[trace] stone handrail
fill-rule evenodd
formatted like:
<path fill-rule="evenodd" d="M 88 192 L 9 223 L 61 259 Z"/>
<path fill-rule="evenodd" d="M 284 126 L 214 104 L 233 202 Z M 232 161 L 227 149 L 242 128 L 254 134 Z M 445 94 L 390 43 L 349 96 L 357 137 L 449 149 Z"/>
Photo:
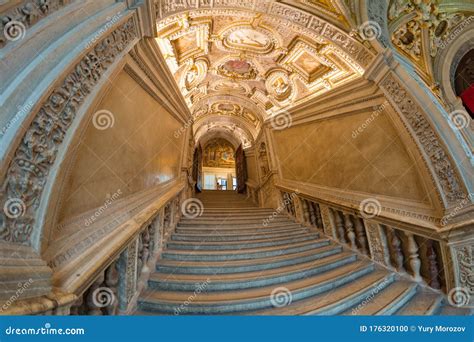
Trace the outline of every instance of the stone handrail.
<path fill-rule="evenodd" d="M 460 288 L 469 288 L 469 283 L 463 283 L 463 279 L 472 274 L 472 270 L 467 269 L 465 265 L 472 265 L 472 259 L 469 259 L 469 249 L 460 251 L 452 247 L 449 238 L 444 230 L 435 231 L 430 234 L 423 234 L 416 226 L 411 229 L 404 224 L 398 225 L 394 223 L 387 224 L 386 220 L 380 219 L 376 213 L 370 213 L 345 207 L 337 203 L 333 203 L 316 199 L 303 189 L 291 190 L 281 185 L 277 185 L 281 198 L 282 207 L 288 215 L 303 224 L 319 230 L 329 237 L 391 270 L 411 276 L 413 280 L 450 294 Z M 455 257 L 460 257 L 459 262 Z"/>
<path fill-rule="evenodd" d="M 138 207 L 139 209 L 129 216 L 124 212 L 126 218 L 104 236 L 99 239 L 64 265 L 53 270 L 53 282 L 55 290 L 49 296 L 45 296 L 23 300 L 13 300 L 1 310 L 0 314 L 42 314 L 65 315 L 72 314 L 95 315 L 109 315 L 129 312 L 134 308 L 139 292 L 143 288 L 166 239 L 177 224 L 180 215 L 179 211 L 181 198 L 185 187 L 185 181 L 179 180 L 165 185 L 163 191 L 156 193 L 156 198 Z M 118 212 L 114 212 L 97 223 L 101 226 L 107 226 L 108 221 L 116 224 Z M 83 241 L 76 241 L 79 246 Z"/>

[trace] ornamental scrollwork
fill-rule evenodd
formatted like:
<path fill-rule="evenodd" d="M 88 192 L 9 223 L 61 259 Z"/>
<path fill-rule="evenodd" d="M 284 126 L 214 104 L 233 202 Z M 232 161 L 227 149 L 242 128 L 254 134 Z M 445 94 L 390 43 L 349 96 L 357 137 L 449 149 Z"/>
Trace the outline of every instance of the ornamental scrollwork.
<path fill-rule="evenodd" d="M 0 213 L 0 240 L 25 244 L 29 244 L 35 222 L 36 212 L 40 205 L 40 199 L 50 171 L 55 161 L 60 146 L 80 107 L 95 86 L 120 53 L 124 51 L 137 36 L 136 30 L 133 18 L 129 19 L 101 40 L 79 61 L 52 92 L 49 97 L 42 105 L 23 137 L 10 164 L 3 185 L 0 201 L 3 208 L 14 199 L 20 204 L 21 211 L 14 211 L 12 216 L 6 209 Z"/>

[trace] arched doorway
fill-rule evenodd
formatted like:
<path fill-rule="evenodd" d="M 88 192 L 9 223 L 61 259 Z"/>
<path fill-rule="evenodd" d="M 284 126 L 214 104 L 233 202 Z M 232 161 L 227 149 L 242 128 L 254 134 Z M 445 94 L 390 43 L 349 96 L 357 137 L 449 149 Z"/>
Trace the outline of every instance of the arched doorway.
<path fill-rule="evenodd" d="M 202 149 L 202 162 L 200 163 L 202 168 L 201 175 L 202 190 L 220 190 L 224 191 L 237 189 L 236 153 L 236 149 L 228 140 L 218 137 L 220 138 L 214 138 L 206 142 Z"/>

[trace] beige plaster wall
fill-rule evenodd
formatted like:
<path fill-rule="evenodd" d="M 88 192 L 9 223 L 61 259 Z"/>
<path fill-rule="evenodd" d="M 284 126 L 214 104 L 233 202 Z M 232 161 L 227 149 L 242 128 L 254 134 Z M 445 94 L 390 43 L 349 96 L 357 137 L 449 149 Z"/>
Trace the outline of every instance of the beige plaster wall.
<path fill-rule="evenodd" d="M 174 138 L 173 133 L 182 126 L 177 119 L 172 116 L 149 94 L 128 75 L 123 70 L 114 81 L 110 90 L 102 100 L 96 110 L 108 110 L 113 114 L 114 120 L 113 126 L 104 130 L 99 130 L 94 126 L 92 118 L 79 144 L 67 182 L 63 189 L 62 207 L 60 211 L 60 221 L 97 207 L 102 206 L 107 198 L 118 192 L 121 198 L 177 177 L 184 134 Z"/>
<path fill-rule="evenodd" d="M 274 131 L 276 150 L 284 179 L 306 182 L 318 185 L 382 195 L 426 202 L 426 193 L 422 186 L 417 169 L 402 142 L 388 115 L 384 112 L 375 115 L 371 112 L 345 116 L 335 117 L 322 121 L 298 125 L 279 131 Z M 370 120 L 361 133 L 355 134 L 353 132 L 363 125 Z"/>

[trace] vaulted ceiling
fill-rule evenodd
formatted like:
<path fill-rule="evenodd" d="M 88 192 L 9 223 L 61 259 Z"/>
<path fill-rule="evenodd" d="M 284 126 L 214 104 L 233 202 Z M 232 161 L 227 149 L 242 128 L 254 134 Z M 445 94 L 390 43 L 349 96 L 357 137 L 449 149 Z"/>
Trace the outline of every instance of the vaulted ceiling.
<path fill-rule="evenodd" d="M 297 1 L 235 0 L 216 0 L 212 2 L 204 0 L 189 0 L 177 1 L 165 0 L 158 11 L 158 44 L 193 116 L 196 142 L 204 137 L 230 135 L 246 147 L 250 146 L 257 137 L 264 122 L 300 103 L 321 95 L 353 79 L 361 76 L 373 55 L 351 32 L 343 0 L 301 0 Z"/>

